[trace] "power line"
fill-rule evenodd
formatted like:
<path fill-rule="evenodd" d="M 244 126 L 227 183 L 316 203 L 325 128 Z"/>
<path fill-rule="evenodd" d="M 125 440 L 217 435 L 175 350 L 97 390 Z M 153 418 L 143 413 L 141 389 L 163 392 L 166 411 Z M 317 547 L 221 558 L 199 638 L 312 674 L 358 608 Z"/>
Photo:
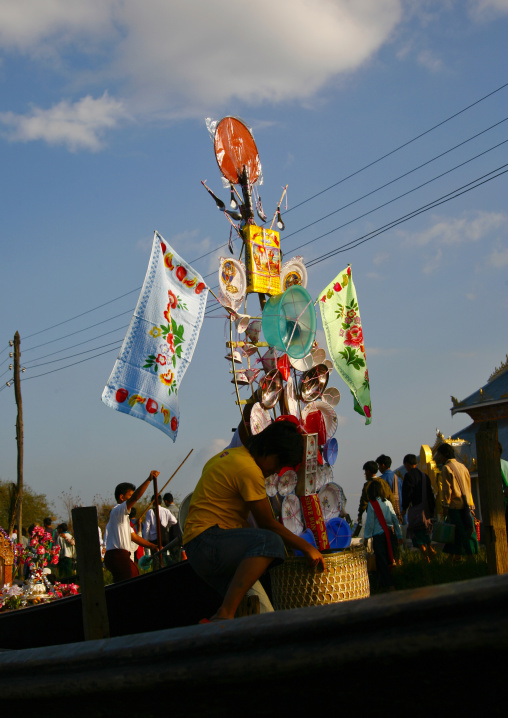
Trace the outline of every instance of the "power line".
<path fill-rule="evenodd" d="M 385 183 L 356 199 L 323 216 L 316 220 L 285 236 L 284 239 L 286 240 L 343 210 L 402 179 L 460 147 L 482 135 L 508 120 L 507 117 L 484 130 L 478 133 L 458 144 L 441 153 L 412 169 Z M 475 159 L 505 143 L 501 142 L 493 147 L 479 154 L 471 159 Z M 455 169 L 463 165 L 458 164 Z"/>
<path fill-rule="evenodd" d="M 132 314 L 135 308 L 131 308 L 131 309 L 113 316 L 105 320 L 101 321 L 89 326 L 58 338 L 30 348 L 24 349 L 24 352 L 31 351 L 37 348 L 45 346 L 49 344 L 57 342 L 76 334 L 80 334 L 90 329 L 110 321 L 126 314 Z"/>
<path fill-rule="evenodd" d="M 26 381 L 48 375 L 85 362 L 98 357 L 112 352 L 121 347 L 121 342 L 117 347 L 105 351 L 99 354 L 87 358 L 56 369 L 33 376 L 28 376 L 20 380 L 22 381 Z"/>
<path fill-rule="evenodd" d="M 75 344 L 39 357 L 32 359 L 25 363 L 25 366 L 29 366 L 34 362 L 54 355 L 89 343 L 105 336 L 124 329 L 129 326 L 129 324 L 125 324 L 120 327 L 108 331 L 84 341 Z"/>
<path fill-rule="evenodd" d="M 71 358 L 92 352 L 105 347 L 113 345 L 113 344 L 118 345 L 118 338 L 116 340 L 103 345 L 92 349 L 87 350 L 71 355 L 57 359 L 51 361 L 45 362 L 31 366 L 30 369 L 33 369 L 50 364 L 54 364 L 56 362 L 64 361 Z"/>
<path fill-rule="evenodd" d="M 103 307 L 108 305 L 125 297 L 141 289 L 139 286 L 138 288 L 131 290 L 124 294 L 108 301 L 91 309 L 85 311 L 75 316 L 65 320 L 46 328 L 47 329 L 40 330 L 25 337 L 24 336 L 24 340 L 27 340 L 32 337 L 50 330 L 74 320 Z"/>
<path fill-rule="evenodd" d="M 451 115 L 418 135 L 345 177 L 287 210 L 285 214 L 311 201 L 317 197 L 355 176 L 411 144 L 487 99 L 508 86 L 508 82 L 504 84 L 472 103 Z M 55 328 L 103 307 L 135 292 L 140 291 L 140 286 L 122 295 L 75 316 L 32 334 L 28 335 L 25 339 L 32 337 L 49 330 Z M 194 263 L 212 254 L 228 244 L 224 243 L 196 258 L 190 261 Z M 29 348 L 32 349 L 45 345 L 45 344 Z M 304 229 L 293 232 L 291 236 Z M 65 338 L 73 335 L 70 334 L 60 338 Z M 4 353 L 5 347 L 0 353 Z M 211 273 L 205 276 L 211 276 Z"/>
<path fill-rule="evenodd" d="M 380 157 L 331 185 L 299 203 L 287 210 L 285 214 L 298 208 L 321 195 L 378 163 L 421 138 L 485 100 L 508 86 L 508 82 L 504 84 L 471 104 L 438 123 L 432 127 Z"/>
<path fill-rule="evenodd" d="M 503 145 L 508 143 L 508 140 L 504 140 L 496 145 L 442 173 L 411 189 L 379 205 L 372 209 L 367 211 L 332 230 L 334 232 L 347 226 L 358 220 L 363 218 L 376 211 L 387 206 L 404 197 L 441 178 L 446 175 Z M 293 248 L 292 253 L 320 239 L 330 233 L 326 233 Z"/>
<path fill-rule="evenodd" d="M 349 249 L 353 249 L 380 234 L 425 212 L 460 196 L 508 172 L 507 169 L 487 179 L 484 179 L 490 175 L 508 166 L 507 163 L 461 187 L 436 199 L 429 203 L 385 225 L 343 245 L 308 262 L 306 267 L 311 267 L 333 256 Z"/>

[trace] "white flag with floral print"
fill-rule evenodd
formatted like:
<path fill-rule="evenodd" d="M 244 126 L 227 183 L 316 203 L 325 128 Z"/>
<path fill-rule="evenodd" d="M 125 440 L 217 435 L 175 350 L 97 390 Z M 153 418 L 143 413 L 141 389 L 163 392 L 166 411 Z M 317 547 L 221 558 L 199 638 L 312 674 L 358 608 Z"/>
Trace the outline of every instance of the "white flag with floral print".
<path fill-rule="evenodd" d="M 367 368 L 363 333 L 356 293 L 352 277 L 351 269 L 349 265 L 344 271 L 339 273 L 335 278 L 319 295 L 319 304 L 329 352 L 334 365 L 337 371 L 349 387 L 354 398 L 354 410 L 366 417 L 366 425 L 371 423 L 371 406 L 369 377 Z"/>
<path fill-rule="evenodd" d="M 151 256 L 141 293 L 121 349 L 101 398 L 107 406 L 148 422 L 165 432 L 175 441 L 180 421 L 178 398 L 178 388 L 192 358 L 202 324 L 208 292 L 202 277 L 169 246 L 156 231 Z"/>

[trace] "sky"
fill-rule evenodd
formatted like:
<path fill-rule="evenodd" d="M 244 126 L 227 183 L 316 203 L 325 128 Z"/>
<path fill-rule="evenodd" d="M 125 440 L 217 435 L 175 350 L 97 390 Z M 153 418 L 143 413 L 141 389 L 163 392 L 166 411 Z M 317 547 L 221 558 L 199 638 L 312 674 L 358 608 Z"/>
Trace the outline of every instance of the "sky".
<path fill-rule="evenodd" d="M 227 320 L 211 295 L 194 357 L 180 388 L 180 428 L 176 444 L 156 428 L 105 407 L 101 399 L 145 275 L 155 229 L 215 288 L 219 257 L 227 254 L 229 226 L 200 184 L 202 179 L 227 202 L 204 119 L 240 116 L 253 130 L 263 168 L 264 184 L 259 188 L 265 211 L 271 216 L 287 183 L 288 189 L 281 240 L 286 259 L 301 254 L 308 267 L 308 290 L 314 298 L 350 262 L 360 306 L 371 387 L 372 425 L 354 412 L 350 392 L 335 372 L 329 381 L 343 393 L 337 409 L 339 454 L 333 477 L 345 490 L 351 515 L 356 515 L 365 462 L 385 452 L 398 467 L 404 455 L 434 441 L 437 427 L 447 436 L 470 424 L 467 415 L 450 416 L 451 394 L 462 400 L 482 385 L 506 357 L 508 243 L 507 176 L 508 79 L 507 60 L 508 0 L 285 0 L 250 3 L 150 0 L 0 0 L 0 244 L 0 479 L 16 481 L 15 405 L 8 343 L 19 330 L 21 342 L 25 483 L 54 501 L 57 515 L 64 515 L 59 493 L 71 490 L 86 506 L 97 494 L 109 500 L 119 481 L 139 483 L 155 468 L 165 482 L 192 448 L 193 453 L 168 487 L 181 499 L 193 490 L 205 462 L 229 442 L 239 418 L 225 354 Z M 318 341 L 324 346 L 324 334 L 318 319 Z"/>

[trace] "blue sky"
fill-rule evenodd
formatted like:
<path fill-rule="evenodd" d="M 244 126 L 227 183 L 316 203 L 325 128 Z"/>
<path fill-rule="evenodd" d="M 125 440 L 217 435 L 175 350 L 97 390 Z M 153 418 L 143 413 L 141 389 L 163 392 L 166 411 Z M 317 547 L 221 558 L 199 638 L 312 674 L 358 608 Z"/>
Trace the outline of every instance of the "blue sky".
<path fill-rule="evenodd" d="M 193 446 L 194 452 L 171 486 L 181 498 L 191 491 L 206 460 L 228 442 L 238 418 L 225 355 L 226 325 L 220 314 L 206 317 L 195 355 L 180 390 L 181 425 L 175 445 L 156 429 L 105 407 L 100 400 L 144 277 L 155 228 L 189 262 L 211 251 L 193 266 L 204 275 L 215 271 L 229 227 L 199 183 L 203 179 L 226 200 L 204 120 L 230 114 L 242 117 L 253 129 L 265 174 L 261 194 L 265 211 L 273 212 L 284 185 L 289 184 L 282 245 L 287 258 L 300 253 L 307 263 L 462 187 L 502 172 L 507 160 L 508 92 L 506 66 L 507 0 L 366 0 L 264 1 L 253 3 L 132 1 L 0 0 L 0 61 L 1 243 L 0 382 L 9 379 L 8 341 L 17 329 L 21 335 L 25 437 L 25 482 L 54 499 L 70 487 L 87 503 L 96 493 L 109 498 L 119 480 L 141 481 L 153 467 L 168 477 Z M 350 393 L 335 373 L 331 382 L 341 390 L 335 479 L 344 487 L 352 514 L 356 511 L 365 461 L 387 452 L 398 466 L 404 454 L 434 440 L 436 427 L 448 436 L 470 422 L 450 415 L 450 394 L 462 399 L 484 383 L 506 355 L 508 228 L 506 175 L 502 175 L 309 268 L 309 291 L 314 296 L 351 262 L 361 312 L 372 393 L 373 423 L 367 427 L 353 409 Z M 16 480 L 15 406 L 13 389 L 0 389 L 0 478 Z M 472 104 L 478 103 L 428 133 L 427 131 Z M 421 138 L 375 162 L 425 132 Z"/>

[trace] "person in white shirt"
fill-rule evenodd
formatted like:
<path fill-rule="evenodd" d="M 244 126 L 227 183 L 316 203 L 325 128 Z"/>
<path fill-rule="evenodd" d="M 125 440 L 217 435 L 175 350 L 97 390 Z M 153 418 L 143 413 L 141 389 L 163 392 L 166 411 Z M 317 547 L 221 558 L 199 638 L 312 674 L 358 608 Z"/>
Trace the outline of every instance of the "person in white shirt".
<path fill-rule="evenodd" d="M 131 509 L 146 491 L 150 482 L 160 474 L 153 470 L 150 475 L 137 489 L 133 484 L 126 482 L 117 485 L 115 492 L 115 498 L 118 503 L 111 511 L 109 522 L 107 527 L 106 550 L 104 558 L 105 567 L 113 574 L 113 582 L 119 581 L 138 576 L 139 572 L 138 568 L 131 558 L 131 541 L 141 546 L 152 549 L 157 550 L 156 544 L 136 534 L 130 525 L 129 513 Z"/>
<path fill-rule="evenodd" d="M 75 540 L 68 531 L 68 526 L 66 523 L 62 523 L 57 526 L 58 544 L 60 548 L 58 567 L 58 573 L 60 578 L 69 577 L 72 573 L 72 560 L 75 554 Z"/>
<path fill-rule="evenodd" d="M 158 504 L 161 533 L 162 546 L 169 542 L 169 527 L 177 523 L 177 521 L 171 511 L 162 505 L 162 500 L 160 496 L 158 496 Z M 157 541 L 157 530 L 154 510 L 152 508 L 148 510 L 143 531 L 144 538 L 153 542 Z M 152 497 L 152 502 L 154 501 L 154 497 Z"/>

